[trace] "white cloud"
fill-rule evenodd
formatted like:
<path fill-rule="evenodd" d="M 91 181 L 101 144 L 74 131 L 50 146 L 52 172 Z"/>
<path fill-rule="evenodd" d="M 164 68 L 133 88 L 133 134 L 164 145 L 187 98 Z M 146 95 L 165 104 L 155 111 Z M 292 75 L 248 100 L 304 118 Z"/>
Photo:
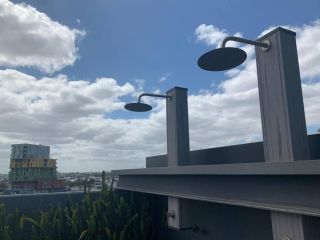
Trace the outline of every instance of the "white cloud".
<path fill-rule="evenodd" d="M 222 42 L 225 37 L 229 36 L 229 35 L 226 30 L 222 29 L 222 30 L 212 25 L 201 24 L 196 28 L 195 33 L 196 36 L 198 41 L 202 41 L 206 43 L 207 45 L 211 45 L 219 48 Z M 238 44 L 234 42 L 230 42 L 229 44 L 228 42 L 228 46 L 237 46 Z M 242 37 L 242 34 L 238 32 L 232 35 L 239 37 Z"/>
<path fill-rule="evenodd" d="M 301 74 L 303 78 L 319 78 L 320 74 L 320 70 L 319 66 L 320 60 L 320 19 L 308 25 L 304 25 L 303 27 L 297 29 L 297 36 L 298 46 L 297 44 L 298 49 L 299 61 L 301 70 Z"/>
<path fill-rule="evenodd" d="M 170 77 L 170 73 L 167 73 L 165 74 L 159 78 L 158 82 L 160 83 L 164 82 Z"/>
<path fill-rule="evenodd" d="M 7 0 L 0 0 L 0 7 L 0 65 L 14 67 L 35 67 L 44 72 L 51 73 L 61 69 L 66 66 L 73 64 L 78 57 L 76 44 L 76 40 L 85 35 L 85 32 L 77 29 L 71 29 L 57 22 L 52 20 L 45 14 L 38 11 L 33 7 L 24 3 L 20 4 L 15 4 Z"/>
<path fill-rule="evenodd" d="M 122 109 L 124 103 L 120 101 L 119 97 L 130 94 L 134 91 L 134 87 L 128 83 L 121 86 L 113 79 L 109 78 L 99 78 L 92 82 L 84 81 L 69 81 L 66 76 L 61 75 L 53 78 L 45 78 L 37 79 L 33 77 L 14 70 L 0 70 L 0 95 L 1 105 L 0 128 L 1 132 L 8 134 L 18 134 L 22 136 L 21 140 L 26 140 L 33 139 L 37 142 L 46 141 L 53 142 L 58 141 L 66 142 L 74 134 L 78 134 L 85 131 L 83 119 L 99 115 L 107 114 L 117 110 Z M 77 129 L 76 124 L 84 129 Z M 59 138 L 65 134 L 65 137 Z"/>
<path fill-rule="evenodd" d="M 309 24 L 306 24 L 301 27 L 297 26 L 290 26 L 286 25 L 281 27 L 289 29 L 297 33 L 297 46 L 301 73 L 301 77 L 306 80 L 309 80 L 318 77 L 320 74 L 319 61 L 320 63 L 320 40 L 319 42 L 320 36 L 320 20 L 318 19 L 313 22 Z M 264 31 L 259 35 L 261 36 L 270 31 L 276 27 L 272 26 L 274 27 L 270 27 Z"/>
<path fill-rule="evenodd" d="M 303 25 L 302 27 L 285 25 L 281 27 L 297 32 L 297 46 L 301 73 L 301 77 L 305 80 L 311 80 L 319 76 L 320 72 L 319 64 L 320 60 L 320 40 L 320 20 L 318 19 L 311 23 Z M 233 35 L 242 37 L 240 33 L 233 34 L 229 34 L 226 30 L 220 29 L 212 25 L 201 24 L 196 28 L 195 33 L 197 40 L 203 42 L 208 45 L 215 47 L 220 47 L 221 42 L 226 36 Z M 252 57 L 254 52 L 253 48 L 249 46 L 245 46 L 244 48 L 249 56 Z M 259 36 L 259 37 L 271 31 L 277 27 L 273 26 L 263 31 Z M 230 76 L 235 76 L 238 70 L 238 69 L 234 69 L 225 73 Z M 231 45 L 227 44 L 229 46 L 236 43 L 231 43 Z"/>
<path fill-rule="evenodd" d="M 10 144 L 26 142 L 40 144 L 46 144 L 52 146 L 52 155 L 58 159 L 58 171 L 82 171 L 120 168 L 129 167 L 138 167 L 143 165 L 146 156 L 152 154 L 159 154 L 163 152 L 165 144 L 162 140 L 165 136 L 165 130 L 161 127 L 165 122 L 163 113 L 153 114 L 147 119 L 112 119 L 107 116 L 116 111 L 122 111 L 125 103 L 120 100 L 121 96 L 136 96 L 136 90 L 131 84 L 127 83 L 120 85 L 112 78 L 99 78 L 93 81 L 72 81 L 63 75 L 38 79 L 34 77 L 12 69 L 0 70 L 0 112 L 0 155 L 1 159 L 0 168 L 2 172 L 7 172 L 9 165 Z"/>
<path fill-rule="evenodd" d="M 320 128 L 320 103 L 319 105 L 320 99 L 319 101 L 320 95 L 320 81 L 318 76 L 318 81 L 314 83 L 306 84 L 302 84 L 303 93 L 306 116 L 307 124 L 317 126 Z"/>
<path fill-rule="evenodd" d="M 135 168 L 143 166 L 146 156 L 166 153 L 165 101 L 161 99 L 145 98 L 155 108 L 145 119 L 136 113 L 129 115 L 133 119 L 122 119 L 116 116 L 123 108 L 124 103 L 122 97 L 136 99 L 137 95 L 143 90 L 145 82 L 141 81 L 136 82 L 137 88 L 128 83 L 121 85 L 114 79 L 108 78 L 100 78 L 90 81 L 72 81 L 63 75 L 47 78 L 37 78 L 12 69 L 8 69 L 0 71 L 0 137 L 0 170 L 6 173 L 9 166 L 10 143 L 25 142 L 47 144 L 52 146 L 52 156 L 58 158 L 58 171 L 95 171 L 125 168 Z M 248 58 L 241 68 L 226 75 L 226 80 L 219 85 L 219 92 L 205 91 L 189 96 L 190 140 L 192 149 L 196 149 L 256 141 L 261 138 L 261 128 L 257 84 L 256 70 L 253 48 L 246 48 Z M 320 127 L 320 107 L 319 103 L 320 89 L 320 73 L 316 71 L 311 73 L 305 65 L 309 61 L 301 61 L 301 74 L 304 78 L 302 86 L 303 90 L 307 124 Z M 297 43 L 299 49 L 306 43 L 304 35 L 316 32 L 317 24 L 313 23 L 298 28 Z M 299 57 L 304 58 L 308 51 L 299 51 Z M 315 34 L 314 43 L 320 42 L 320 37 Z M 320 55 L 320 49 L 314 48 L 314 55 Z M 319 64 L 319 60 L 315 57 L 315 61 Z"/>
<path fill-rule="evenodd" d="M 143 79 L 138 79 L 134 80 L 134 81 L 138 90 L 139 91 L 143 91 L 143 89 L 145 85 L 145 80 Z"/>
<path fill-rule="evenodd" d="M 226 72 L 227 79 L 221 82 L 219 86 L 220 93 L 213 93 L 209 91 L 202 92 L 200 95 L 192 96 L 189 104 L 190 118 L 190 126 L 191 144 L 194 148 L 233 144 L 241 142 L 246 142 L 254 140 L 261 139 L 261 129 L 256 65 L 254 53 L 254 48 L 250 46 L 246 46 L 242 48 L 247 52 L 248 58 L 241 68 Z M 320 22 L 318 20 L 300 27 L 282 26 L 297 32 L 297 44 L 302 80 L 302 89 L 303 91 L 307 125 L 320 126 L 320 107 L 318 103 L 320 94 L 320 69 L 316 67 L 320 65 L 320 49 L 318 47 L 320 40 Z M 222 33 L 213 35 L 207 32 L 206 38 L 202 36 L 202 40 L 205 44 L 209 44 L 217 47 L 219 39 L 214 40 L 214 35 L 218 36 L 229 35 L 225 30 L 221 30 L 211 25 L 204 25 L 209 29 L 214 29 Z M 205 135 L 200 129 L 203 128 L 212 129 L 211 134 L 208 130 Z M 272 30 L 275 27 L 270 27 L 261 34 L 262 35 Z M 199 36 L 198 30 L 195 35 Z M 207 110 L 212 108 L 212 112 Z M 204 146 L 203 143 L 209 143 Z M 207 40 L 211 38 L 211 42 Z M 197 109 L 193 109 L 195 105 Z"/>

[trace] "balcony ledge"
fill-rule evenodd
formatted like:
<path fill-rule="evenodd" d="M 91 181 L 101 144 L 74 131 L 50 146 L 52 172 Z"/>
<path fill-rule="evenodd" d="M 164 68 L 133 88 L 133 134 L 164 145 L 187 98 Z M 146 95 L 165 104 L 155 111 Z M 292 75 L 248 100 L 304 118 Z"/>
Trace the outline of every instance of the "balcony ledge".
<path fill-rule="evenodd" d="M 268 163 L 263 162 L 255 163 L 186 166 L 172 167 L 163 167 L 139 169 L 118 170 L 112 171 L 112 175 L 119 175 L 119 180 L 117 188 L 119 190 L 131 191 L 168 196 L 232 205 L 268 210 L 294 213 L 311 216 L 316 216 L 320 217 L 320 160 L 308 160 L 304 161 Z"/>

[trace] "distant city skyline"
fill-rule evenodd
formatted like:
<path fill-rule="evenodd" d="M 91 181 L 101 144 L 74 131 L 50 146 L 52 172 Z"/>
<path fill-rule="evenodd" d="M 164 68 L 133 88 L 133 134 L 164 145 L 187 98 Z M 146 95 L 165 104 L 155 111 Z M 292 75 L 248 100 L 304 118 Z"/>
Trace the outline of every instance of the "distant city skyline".
<path fill-rule="evenodd" d="M 146 1 L 102 0 L 84 1 L 74 0 L 62 1 L 36 0 L 16 1 L 0 0 L 0 112 L 0 173 L 8 173 L 10 160 L 10 145 L 20 143 L 43 144 L 51 147 L 51 157 L 57 159 L 58 172 L 83 172 L 142 167 L 145 163 L 145 156 L 166 154 L 165 100 L 145 98 L 154 108 L 150 113 L 139 114 L 126 111 L 122 108 L 126 102 L 134 101 L 141 92 L 163 93 L 175 86 L 189 88 L 190 145 L 192 150 L 196 149 L 252 142 L 261 140 L 261 129 L 254 48 L 242 45 L 238 45 L 248 53 L 247 61 L 238 68 L 225 72 L 214 73 L 201 70 L 197 65 L 197 59 L 204 53 L 219 46 L 225 36 L 234 35 L 255 39 L 275 27 L 282 26 L 297 32 L 297 42 L 308 133 L 315 134 L 320 127 L 320 17 L 319 12 L 320 4 L 319 0 L 297 1 L 272 1 L 262 7 L 259 1 L 240 1 L 228 0 L 216 2 L 207 0 L 201 2 L 193 0 L 187 2 L 180 0 Z"/>

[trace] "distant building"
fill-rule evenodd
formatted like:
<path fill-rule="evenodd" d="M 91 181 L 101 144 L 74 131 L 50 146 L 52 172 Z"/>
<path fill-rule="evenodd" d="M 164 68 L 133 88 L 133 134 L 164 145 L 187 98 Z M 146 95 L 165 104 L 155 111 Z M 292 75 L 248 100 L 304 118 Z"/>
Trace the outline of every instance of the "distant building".
<path fill-rule="evenodd" d="M 28 144 L 11 144 L 10 166 L 9 179 L 11 186 L 12 191 L 17 193 L 36 192 L 45 192 L 58 191 L 64 189 L 64 182 L 57 179 L 56 163 L 56 159 L 50 159 L 50 147 L 48 146 Z"/>
<path fill-rule="evenodd" d="M 14 144 L 12 145 L 11 146 L 11 153 L 10 158 L 13 159 L 17 160 L 28 159 L 49 159 L 50 153 L 50 148 L 51 147 L 42 145 L 24 144 Z"/>

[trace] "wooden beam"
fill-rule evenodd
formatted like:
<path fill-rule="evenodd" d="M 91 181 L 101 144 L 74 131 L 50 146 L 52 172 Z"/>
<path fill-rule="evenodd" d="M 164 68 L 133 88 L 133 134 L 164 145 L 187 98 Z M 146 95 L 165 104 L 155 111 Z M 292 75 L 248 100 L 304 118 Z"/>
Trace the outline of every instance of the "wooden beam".
<path fill-rule="evenodd" d="M 259 94 L 261 111 L 265 161 L 270 162 L 305 160 L 310 158 L 304 110 L 298 59 L 295 36 L 294 32 L 282 28 L 278 28 L 258 39 L 258 41 L 270 41 L 271 47 L 268 51 L 264 51 L 261 47 L 256 48 Z M 276 240 L 306 240 L 306 234 L 304 230 L 304 216 L 286 213 L 281 213 L 272 211 L 271 216 L 273 231 L 273 238 Z"/>
<path fill-rule="evenodd" d="M 307 176 L 313 176 L 311 175 L 320 176 L 320 159 L 318 160 L 312 160 L 289 162 L 276 162 L 268 163 L 264 162 L 248 163 L 219 164 L 209 165 L 201 165 L 169 167 L 142 168 L 136 169 L 114 170 L 111 173 L 114 175 L 124 176 L 125 175 L 172 175 L 176 176 L 183 175 L 194 175 L 198 176 L 205 175 L 221 175 L 225 176 L 229 175 L 254 176 L 259 176 L 263 175 L 268 176 L 293 176 L 297 177 L 302 175 Z"/>
<path fill-rule="evenodd" d="M 303 101 L 300 77 L 297 52 L 295 37 L 295 33 L 282 28 L 278 28 L 273 31 L 260 38 L 259 41 L 269 40 L 271 44 L 270 51 L 264 51 L 260 48 L 256 47 L 259 93 L 261 112 L 265 161 L 270 162 L 304 160 L 309 159 L 309 151 Z"/>
<path fill-rule="evenodd" d="M 186 88 L 175 87 L 167 92 L 167 95 L 171 96 L 171 98 L 167 99 L 166 105 L 167 133 L 167 160 L 168 166 L 180 166 L 189 165 L 190 163 L 189 131 L 188 118 L 188 113 L 187 90 Z M 168 216 L 168 227 L 175 229 L 180 229 L 184 227 L 183 220 L 182 201 L 180 198 L 169 196 L 168 199 L 168 213 L 170 213 Z"/>
<path fill-rule="evenodd" d="M 167 150 L 168 166 L 180 166 L 189 165 L 190 160 L 189 153 L 190 155 L 189 138 L 188 111 L 187 92 L 187 88 L 176 87 L 166 92 L 167 95 L 171 96 L 171 99 L 167 99 L 166 105 L 167 133 Z"/>
<path fill-rule="evenodd" d="M 124 175 L 120 175 L 117 189 L 147 193 L 203 201 L 254 208 L 320 217 L 320 191 L 318 191 L 320 184 L 320 175 L 239 175 L 235 174 L 229 175 L 205 174 L 201 175 L 193 174 L 180 174 L 158 175 L 150 173 L 151 174 Z"/>

